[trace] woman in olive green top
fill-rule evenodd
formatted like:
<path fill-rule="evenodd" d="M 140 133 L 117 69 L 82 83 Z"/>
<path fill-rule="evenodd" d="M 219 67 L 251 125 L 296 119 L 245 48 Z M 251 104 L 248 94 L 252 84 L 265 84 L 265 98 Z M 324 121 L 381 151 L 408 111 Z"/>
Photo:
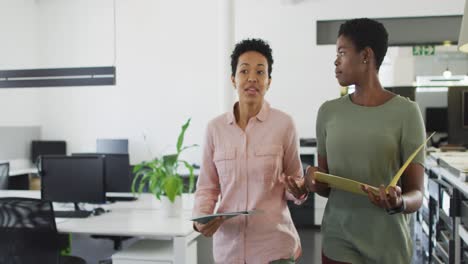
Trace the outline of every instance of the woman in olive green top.
<path fill-rule="evenodd" d="M 409 228 L 409 214 L 418 210 L 421 205 L 423 197 L 423 163 L 424 155 L 421 151 L 404 172 L 399 185 L 390 189 L 387 195 L 384 186 L 389 184 L 393 176 L 417 147 L 423 143 L 425 136 L 423 121 L 417 104 L 385 90 L 379 82 L 378 71 L 387 50 L 389 36 L 381 23 L 368 19 L 353 19 L 341 25 L 337 41 L 337 57 L 335 61 L 335 74 L 341 86 L 355 85 L 355 93 L 334 100 L 328 101 L 321 106 L 317 117 L 318 168 L 309 167 L 307 173 L 306 186 L 320 195 L 328 198 L 322 225 L 322 263 L 377 263 L 381 264 L 410 263 L 412 255 L 412 246 Z M 360 195 L 329 188 L 326 184 L 313 181 L 313 174 L 316 170 L 344 177 L 374 186 L 380 186 L 380 196 L 367 191 L 367 186 L 361 186 L 368 196 Z"/>

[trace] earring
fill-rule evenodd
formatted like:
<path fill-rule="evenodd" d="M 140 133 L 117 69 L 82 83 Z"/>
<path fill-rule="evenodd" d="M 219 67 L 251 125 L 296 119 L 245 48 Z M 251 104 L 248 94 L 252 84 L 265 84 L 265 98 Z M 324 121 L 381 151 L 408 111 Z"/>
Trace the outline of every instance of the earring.
<path fill-rule="evenodd" d="M 367 64 L 367 60 L 364 60 L 363 63 L 366 64 Z"/>

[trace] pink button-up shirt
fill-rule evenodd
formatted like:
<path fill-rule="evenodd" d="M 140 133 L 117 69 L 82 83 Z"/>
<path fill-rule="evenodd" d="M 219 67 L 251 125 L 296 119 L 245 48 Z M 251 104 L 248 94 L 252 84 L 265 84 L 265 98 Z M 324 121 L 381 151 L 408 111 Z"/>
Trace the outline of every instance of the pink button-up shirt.
<path fill-rule="evenodd" d="M 257 209 L 258 213 L 247 216 L 239 216 L 226 220 L 214 235 L 213 242 L 215 263 L 231 264 L 258 263 L 262 264 L 279 259 L 297 258 L 301 253 L 300 241 L 285 200 L 290 199 L 300 204 L 304 199 L 299 200 L 286 191 L 283 183 L 284 175 L 302 177 L 303 173 L 298 150 L 298 141 L 294 124 L 290 116 L 276 109 L 270 107 L 265 101 L 258 115 L 250 119 L 244 131 L 237 125 L 233 112 L 229 112 L 214 119 L 208 124 L 203 154 L 203 159 L 195 195 L 194 216 L 212 214 L 219 197 L 219 206 L 216 212 L 227 212 Z"/>

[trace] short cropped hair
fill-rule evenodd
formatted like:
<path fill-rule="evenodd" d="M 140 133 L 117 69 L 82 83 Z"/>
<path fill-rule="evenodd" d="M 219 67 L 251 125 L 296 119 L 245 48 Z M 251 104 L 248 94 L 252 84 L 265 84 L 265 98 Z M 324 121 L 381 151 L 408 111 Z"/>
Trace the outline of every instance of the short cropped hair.
<path fill-rule="evenodd" d="M 365 48 L 368 47 L 372 49 L 375 55 L 377 71 L 379 69 L 382 63 L 387 51 L 388 47 L 388 33 L 383 24 L 377 21 L 371 19 L 365 18 L 359 18 L 346 21 L 345 23 L 341 24 L 339 31 L 338 36 L 344 36 L 351 40 L 356 47 L 357 51 L 361 51 Z"/>
<path fill-rule="evenodd" d="M 259 53 L 263 55 L 266 59 L 268 63 L 268 75 L 271 79 L 272 67 L 273 63 L 272 50 L 267 42 L 261 39 L 245 39 L 235 45 L 235 47 L 231 55 L 231 64 L 232 76 L 235 76 L 238 62 L 241 55 L 245 53 L 250 51 L 254 51 Z"/>

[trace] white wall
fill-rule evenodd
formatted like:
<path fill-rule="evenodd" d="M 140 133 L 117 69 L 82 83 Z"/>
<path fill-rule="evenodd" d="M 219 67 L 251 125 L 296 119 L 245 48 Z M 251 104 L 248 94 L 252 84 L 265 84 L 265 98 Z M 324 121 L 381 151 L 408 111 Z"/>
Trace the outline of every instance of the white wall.
<path fill-rule="evenodd" d="M 113 0 L 73 0 L 0 0 L 20 9 L 13 10 L 0 9 L 0 22 L 2 29 L 15 22 L 14 27 L 24 29 L 28 34 L 16 33 L 20 41 L 14 41 L 6 52 L 15 58 L 5 65 L 23 67 L 23 62 L 37 59 L 36 64 L 45 67 L 78 67 L 114 64 L 114 51 L 116 53 L 117 85 L 105 87 L 74 87 L 3 90 L 0 99 L 0 111 L 12 113 L 13 106 L 26 104 L 21 113 L 15 111 L 11 118 L 1 116 L 0 120 L 27 124 L 39 121 L 43 126 L 43 139 L 67 139 L 70 152 L 94 150 L 96 138 L 129 138 L 132 162 L 150 158 L 142 138 L 143 133 L 147 134 L 150 147 L 154 154 L 173 150 L 181 124 L 189 117 L 193 118 L 186 142 L 202 144 L 204 129 L 208 120 L 218 114 L 219 96 L 217 84 L 217 0 L 181 0 L 177 1 L 153 0 L 116 0 L 116 51 L 114 45 Z M 274 53 L 273 83 L 267 98 L 276 107 L 288 112 L 294 117 L 301 137 L 314 137 L 316 112 L 321 103 L 338 96 L 339 87 L 333 75 L 335 52 L 335 46 L 316 46 L 316 20 L 364 17 L 425 16 L 462 14 L 464 0 L 440 1 L 435 0 L 395 1 L 281 0 L 235 0 L 235 25 L 237 41 L 247 37 L 262 37 L 271 43 Z M 395 60 L 389 59 L 382 70 L 393 74 L 387 81 L 394 82 L 401 76 L 395 69 Z M 188 159 L 195 162 L 200 159 L 199 150 L 188 154 Z M 31 47 L 25 53 L 22 44 Z M 31 24 L 35 24 L 35 30 L 31 31 Z"/>
<path fill-rule="evenodd" d="M 37 42 L 35 26 L 37 20 L 36 13 L 36 6 L 35 1 L 25 0 L 0 0 L 0 31 L 2 35 L 0 43 L 0 70 L 23 69 L 35 68 L 37 65 Z M 8 89 L 0 88 L 0 126 L 32 126 L 40 124 L 38 109 L 39 105 L 37 99 L 38 92 L 37 89 Z"/>
<path fill-rule="evenodd" d="M 384 87 L 395 86 L 405 86 L 412 85 L 415 80 L 416 73 L 415 66 L 415 59 L 412 53 L 412 47 L 389 47 L 386 55 L 379 71 L 379 76 L 381 83 Z"/>
<path fill-rule="evenodd" d="M 443 1 L 433 0 L 424 0 L 406 1 L 402 0 L 386 1 L 362 0 L 351 1 L 329 0 L 305 0 L 301 1 L 285 0 L 236 0 L 236 40 L 251 37 L 260 37 L 269 41 L 273 49 L 275 62 L 273 69 L 273 81 L 268 97 L 273 106 L 277 107 L 291 114 L 295 119 L 300 137 L 315 137 L 315 120 L 319 106 L 326 100 L 338 97 L 340 88 L 334 77 L 334 69 L 335 49 L 334 45 L 316 46 L 316 21 L 365 17 L 371 18 L 417 16 L 433 16 L 463 14 L 464 0 Z M 412 68 L 413 62 L 409 59 L 403 62 L 402 72 L 404 77 L 395 72 L 395 64 L 386 65 L 381 70 L 389 72 L 398 78 L 387 78 L 386 82 L 396 85 L 407 80 L 407 70 Z M 399 53 L 397 49 L 392 53 Z"/>
<path fill-rule="evenodd" d="M 50 88 L 41 93 L 43 129 L 44 139 L 53 139 L 62 138 L 68 141 L 70 152 L 95 150 L 95 138 L 130 138 L 131 162 L 137 162 L 150 157 L 141 134 L 146 133 L 153 154 L 165 153 L 174 150 L 180 127 L 187 118 L 192 117 L 192 123 L 187 132 L 186 143 L 191 144 L 201 144 L 205 127 L 209 119 L 218 114 L 216 65 L 217 61 L 216 0 L 190 1 L 139 0 L 135 1 L 116 0 L 117 86 L 104 87 Z M 79 0 L 73 4 L 41 5 L 41 16 L 48 16 L 51 12 L 66 13 L 57 21 L 46 21 L 44 28 L 54 28 L 53 38 L 57 40 L 47 51 L 43 58 L 53 62 L 61 60 L 62 53 L 54 53 L 55 46 L 67 45 L 76 41 L 81 42 L 87 39 L 87 35 L 103 38 L 104 45 L 98 44 L 99 52 L 89 52 L 89 48 L 77 46 L 68 56 L 72 56 L 71 60 L 83 64 L 88 61 L 113 63 L 109 60 L 109 54 L 113 55 L 113 41 L 112 27 L 105 26 L 93 27 L 101 22 L 107 25 L 112 19 L 112 1 Z M 69 19 L 82 22 L 73 24 L 73 35 L 64 27 L 54 26 L 62 21 Z M 94 8 L 101 9 L 92 16 L 88 16 L 87 21 L 81 21 L 80 14 Z M 199 159 L 199 150 L 188 154 L 188 159 L 195 161 Z M 67 34 L 67 40 L 61 41 L 57 34 Z M 43 43 L 47 42 L 49 37 L 45 36 Z M 53 0 L 41 0 L 45 3 Z"/>
<path fill-rule="evenodd" d="M 38 21 L 36 31 L 38 34 L 38 62 L 41 68 L 96 66 L 111 65 L 114 63 L 114 31 L 113 0 L 101 0 L 97 1 L 79 0 L 66 1 L 60 0 L 36 0 Z"/>

